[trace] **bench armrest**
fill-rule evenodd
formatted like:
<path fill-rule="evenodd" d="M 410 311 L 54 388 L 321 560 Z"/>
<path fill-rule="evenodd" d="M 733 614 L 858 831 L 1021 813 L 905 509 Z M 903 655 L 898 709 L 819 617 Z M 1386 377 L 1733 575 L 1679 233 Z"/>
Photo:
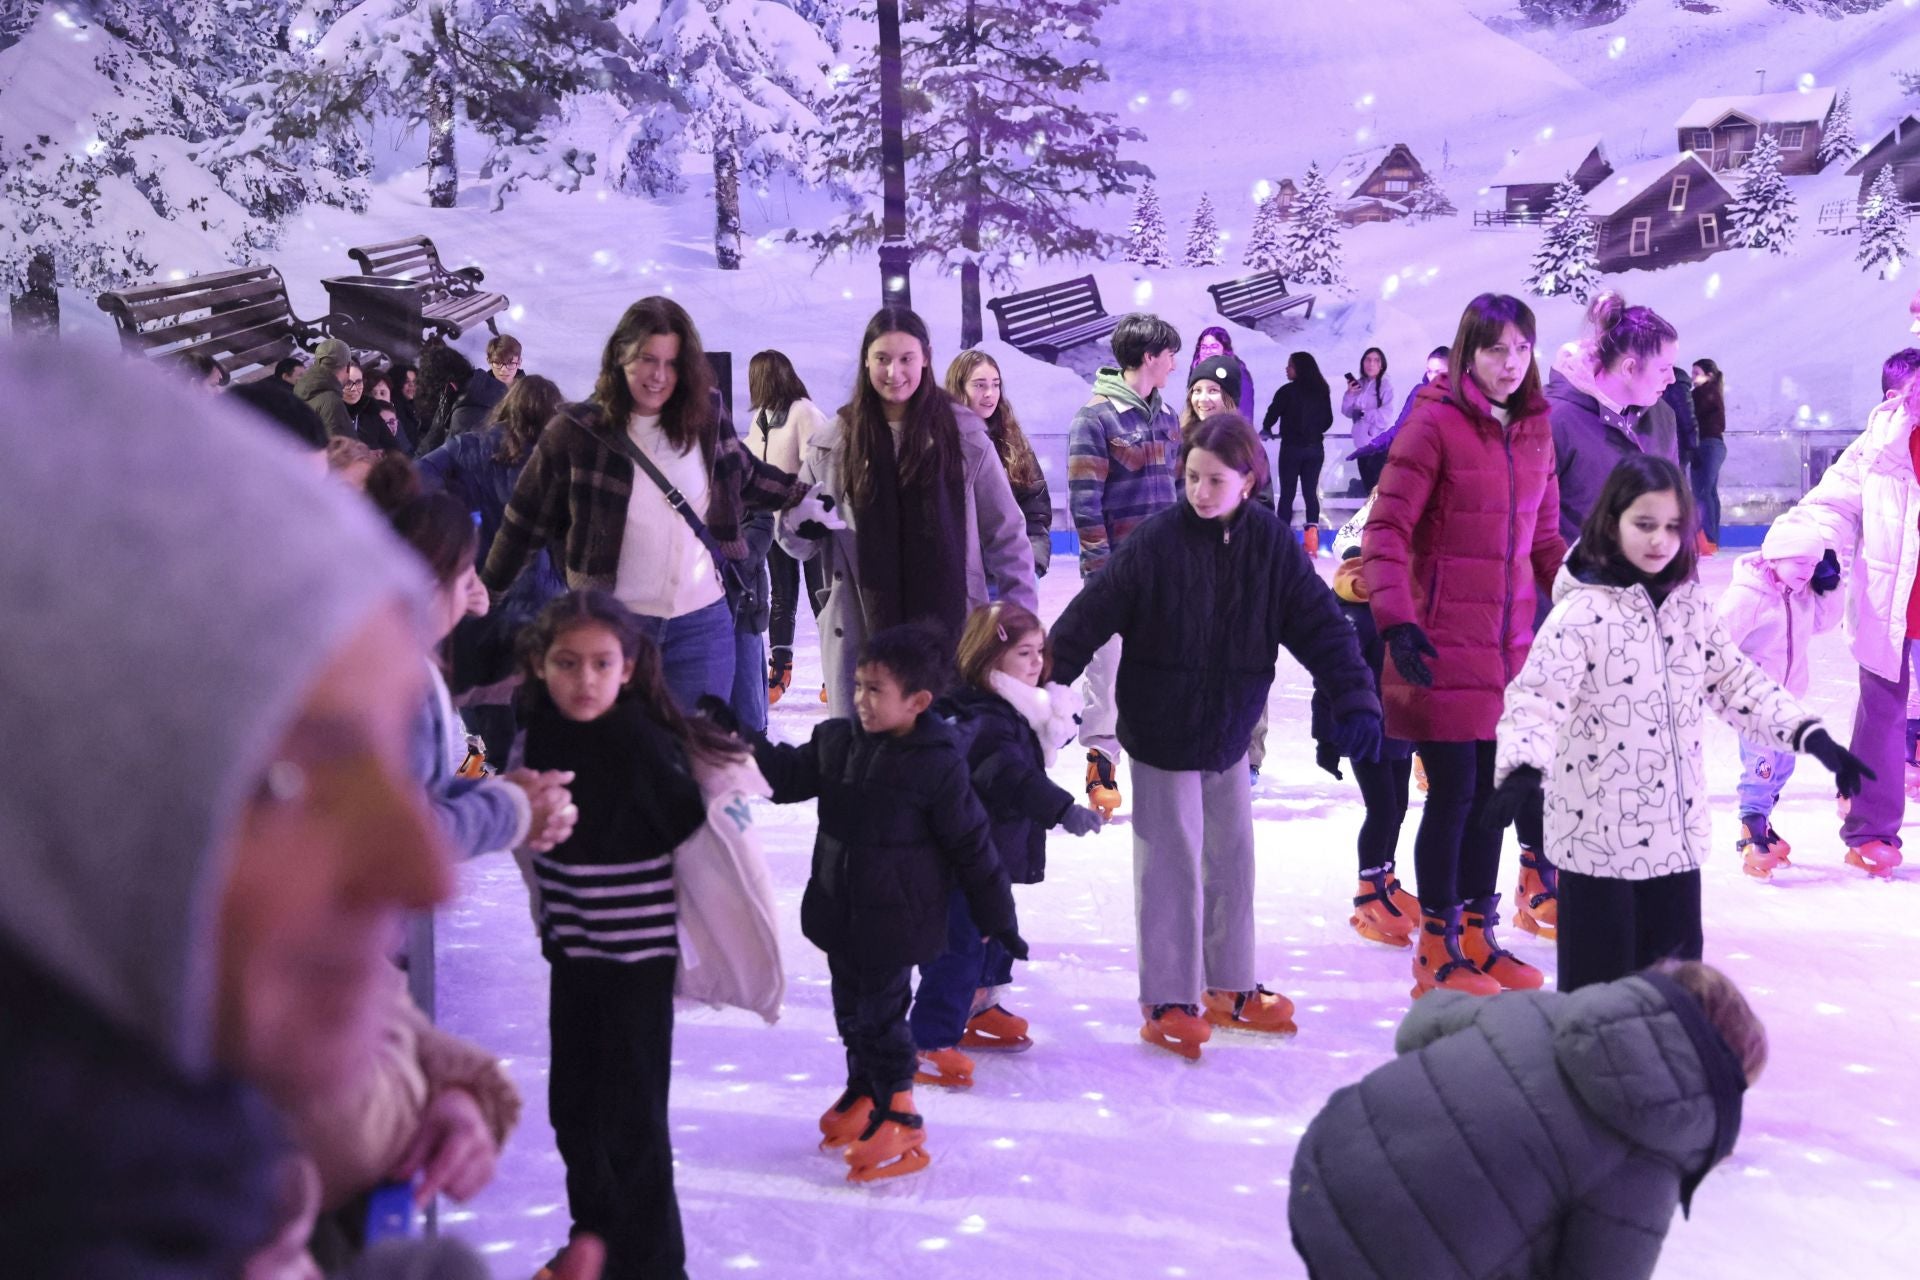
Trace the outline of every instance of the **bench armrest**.
<path fill-rule="evenodd" d="M 474 284 L 478 284 L 484 280 L 484 274 L 481 268 L 474 266 L 467 266 L 460 268 L 446 271 L 446 275 L 460 277 Z"/>

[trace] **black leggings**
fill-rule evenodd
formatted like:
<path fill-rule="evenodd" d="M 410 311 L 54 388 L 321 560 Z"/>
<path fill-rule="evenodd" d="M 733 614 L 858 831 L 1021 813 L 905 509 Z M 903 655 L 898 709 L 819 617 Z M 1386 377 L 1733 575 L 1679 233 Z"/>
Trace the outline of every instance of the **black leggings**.
<path fill-rule="evenodd" d="M 1363 799 L 1364 815 L 1358 838 L 1359 870 L 1364 872 L 1393 862 L 1409 801 L 1410 758 L 1349 762 Z"/>
<path fill-rule="evenodd" d="M 1663 959 L 1699 960 L 1703 953 L 1700 874 L 1698 870 L 1638 880 L 1590 876 L 1561 869 L 1559 876 L 1560 913 L 1556 941 L 1558 990 L 1566 993 L 1587 985 L 1624 978 Z"/>
<path fill-rule="evenodd" d="M 1305 507 L 1307 525 L 1317 525 L 1320 515 L 1318 483 L 1325 456 L 1323 448 L 1302 448 L 1290 447 L 1283 444 L 1279 451 L 1278 511 L 1284 521 L 1291 526 L 1296 487 L 1300 490 Z"/>
<path fill-rule="evenodd" d="M 769 644 L 776 649 L 791 649 L 794 641 L 798 598 L 803 567 L 810 609 L 817 619 L 820 606 L 818 594 L 824 584 L 822 578 L 822 558 L 818 555 L 804 562 L 804 567 L 775 543 L 768 550 L 768 566 L 771 578 L 771 594 Z"/>
<path fill-rule="evenodd" d="M 1462 742 L 1422 742 L 1417 745 L 1429 784 L 1423 815 L 1415 840 L 1415 865 L 1418 895 L 1423 908 L 1433 913 L 1495 892 L 1504 831 L 1483 826 L 1478 819 L 1492 792 L 1496 744 L 1492 741 Z"/>

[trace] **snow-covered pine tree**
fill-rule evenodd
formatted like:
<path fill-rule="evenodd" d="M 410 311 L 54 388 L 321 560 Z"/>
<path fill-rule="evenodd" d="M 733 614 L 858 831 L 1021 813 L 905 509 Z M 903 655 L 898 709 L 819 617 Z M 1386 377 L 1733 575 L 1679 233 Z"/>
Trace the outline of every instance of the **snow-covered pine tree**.
<path fill-rule="evenodd" d="M 1259 202 L 1242 260 L 1243 264 L 1258 270 L 1283 270 L 1285 261 L 1284 222 L 1280 211 L 1278 194 L 1274 193 Z"/>
<path fill-rule="evenodd" d="M 1907 255 L 1907 214 L 1897 182 L 1890 167 L 1882 166 L 1870 187 L 1867 201 L 1861 212 L 1860 230 L 1861 246 L 1856 258 L 1864 270 L 1877 270 L 1880 279 L 1887 279 L 1890 272 L 1897 272 Z"/>
<path fill-rule="evenodd" d="M 1782 156 L 1777 138 L 1772 134 L 1762 134 L 1742 171 L 1742 177 L 1735 201 L 1728 207 L 1729 241 L 1734 245 L 1757 250 L 1764 249 L 1776 255 L 1786 253 L 1792 241 L 1797 223 L 1796 200 L 1781 173 Z"/>
<path fill-rule="evenodd" d="M 1584 304 L 1598 287 L 1597 233 L 1586 207 L 1586 195 L 1569 172 L 1555 190 L 1547 213 L 1541 245 L 1535 254 L 1526 281 L 1527 289 L 1540 297 L 1567 295 Z"/>
<path fill-rule="evenodd" d="M 805 138 L 821 124 L 814 105 L 830 92 L 827 73 L 834 54 L 812 22 L 787 5 L 765 0 L 638 0 L 624 7 L 616 21 L 638 49 L 641 64 L 672 86 L 666 102 L 642 105 L 628 125 L 663 137 L 677 134 L 686 145 L 711 157 L 714 180 L 716 261 L 722 269 L 738 269 L 741 262 L 740 179 L 759 181 L 778 169 L 800 170 L 805 162 Z M 678 117 L 670 125 L 662 116 Z"/>
<path fill-rule="evenodd" d="M 0 267 L 24 327 L 58 330 L 58 285 L 89 292 L 123 286 L 166 269 L 199 270 L 247 259 L 273 241 L 275 227 L 234 199 L 197 157 L 231 122 L 200 81 L 167 56 L 164 48 L 143 49 L 82 9 L 43 4 L 18 40 L 0 52 Z"/>
<path fill-rule="evenodd" d="M 1850 90 L 1841 89 L 1831 113 L 1817 155 L 1818 162 L 1823 166 L 1838 160 L 1850 161 L 1858 155 L 1858 146 L 1854 131 Z"/>
<path fill-rule="evenodd" d="M 1216 213 L 1209 196 L 1203 191 L 1193 217 L 1184 253 L 1184 265 L 1191 267 L 1217 266 L 1221 260 L 1219 230 Z"/>
<path fill-rule="evenodd" d="M 1409 207 L 1413 216 L 1423 220 L 1456 216 L 1458 211 L 1442 187 L 1430 177 L 1414 187 L 1408 198 Z"/>
<path fill-rule="evenodd" d="M 1166 229 L 1155 184 L 1150 179 L 1141 184 L 1130 223 L 1126 256 L 1128 261 L 1140 266 L 1160 268 L 1173 265 L 1168 250 Z"/>
<path fill-rule="evenodd" d="M 1287 270 L 1294 282 L 1342 288 L 1346 283 L 1342 261 L 1339 220 L 1330 188 L 1318 165 L 1310 164 L 1299 190 L 1285 235 Z"/>
<path fill-rule="evenodd" d="M 848 8 L 847 0 L 777 0 L 814 25 L 828 45 L 836 50 L 840 47 L 842 24 Z"/>
<path fill-rule="evenodd" d="M 1029 259 L 1103 257 L 1118 249 L 1118 238 L 1079 223 L 1076 206 L 1131 191 L 1151 171 L 1119 156 L 1120 147 L 1144 136 L 1076 100 L 1083 88 L 1109 78 L 1103 64 L 1086 54 L 1113 0 L 916 0 L 901 25 L 908 201 L 908 237 L 918 258 L 934 258 L 961 281 L 961 342 L 970 346 L 982 337 L 981 278 L 1006 284 Z M 842 249 L 873 247 L 881 240 L 877 56 L 870 50 L 855 62 L 827 110 L 824 129 L 815 142 L 823 176 L 838 189 L 848 211 L 828 229 L 803 238 L 824 256 Z M 861 0 L 852 17 L 862 23 L 875 19 L 872 0 Z"/>

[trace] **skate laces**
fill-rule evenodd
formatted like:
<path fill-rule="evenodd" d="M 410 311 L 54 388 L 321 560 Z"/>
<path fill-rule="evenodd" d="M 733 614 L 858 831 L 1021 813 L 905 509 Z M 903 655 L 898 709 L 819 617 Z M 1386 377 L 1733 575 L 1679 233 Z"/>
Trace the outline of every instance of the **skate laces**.
<path fill-rule="evenodd" d="M 1177 1009 L 1192 1017 L 1198 1017 L 1198 1006 L 1188 1004 L 1166 1003 L 1152 1006 L 1151 1021 L 1159 1021 L 1169 1012 Z"/>

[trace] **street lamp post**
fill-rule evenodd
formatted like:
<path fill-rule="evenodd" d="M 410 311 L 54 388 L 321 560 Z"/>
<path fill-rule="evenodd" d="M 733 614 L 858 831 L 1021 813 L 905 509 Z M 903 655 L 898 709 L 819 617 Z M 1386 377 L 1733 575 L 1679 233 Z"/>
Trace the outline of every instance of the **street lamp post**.
<path fill-rule="evenodd" d="M 911 307 L 909 270 L 912 254 L 906 227 L 906 183 L 904 153 L 900 21 L 899 0 L 878 0 L 883 188 L 883 237 L 879 250 L 883 306 Z"/>

